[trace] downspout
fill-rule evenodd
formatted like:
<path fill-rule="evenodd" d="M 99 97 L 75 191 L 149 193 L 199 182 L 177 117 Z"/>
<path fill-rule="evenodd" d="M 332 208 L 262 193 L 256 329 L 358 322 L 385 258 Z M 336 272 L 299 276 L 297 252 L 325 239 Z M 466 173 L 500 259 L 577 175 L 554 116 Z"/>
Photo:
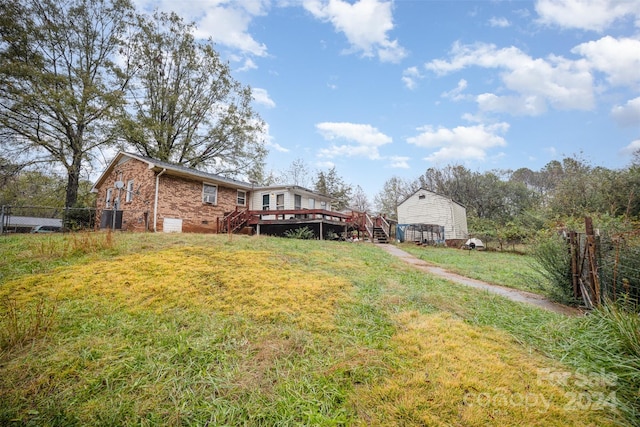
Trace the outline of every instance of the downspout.
<path fill-rule="evenodd" d="M 159 186 L 159 182 L 160 176 L 166 172 L 166 168 L 163 168 L 163 169 L 156 177 L 155 191 L 154 208 L 153 228 L 154 232 L 157 232 L 157 216 L 158 202 Z"/>

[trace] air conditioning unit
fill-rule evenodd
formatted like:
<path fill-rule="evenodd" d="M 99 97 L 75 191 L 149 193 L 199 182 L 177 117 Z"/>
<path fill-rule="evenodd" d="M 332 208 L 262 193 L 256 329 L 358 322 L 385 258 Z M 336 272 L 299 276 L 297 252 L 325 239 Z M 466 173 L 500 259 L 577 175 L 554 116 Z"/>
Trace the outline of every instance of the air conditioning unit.
<path fill-rule="evenodd" d="M 205 194 L 204 197 L 203 202 L 209 204 L 215 204 L 215 195 L 209 194 Z"/>

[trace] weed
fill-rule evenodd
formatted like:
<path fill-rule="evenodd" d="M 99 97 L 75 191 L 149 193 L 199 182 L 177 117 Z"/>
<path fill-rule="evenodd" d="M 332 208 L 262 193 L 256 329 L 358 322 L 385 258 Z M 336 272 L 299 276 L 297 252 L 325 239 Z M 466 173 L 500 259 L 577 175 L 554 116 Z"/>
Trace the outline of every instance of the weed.
<path fill-rule="evenodd" d="M 32 304 L 20 307 L 15 299 L 4 297 L 0 304 L 0 346 L 1 354 L 8 352 L 12 349 L 22 345 L 31 340 L 38 338 L 52 326 L 55 316 L 56 308 L 55 304 L 50 305 L 46 304 L 44 299 L 38 299 Z"/>

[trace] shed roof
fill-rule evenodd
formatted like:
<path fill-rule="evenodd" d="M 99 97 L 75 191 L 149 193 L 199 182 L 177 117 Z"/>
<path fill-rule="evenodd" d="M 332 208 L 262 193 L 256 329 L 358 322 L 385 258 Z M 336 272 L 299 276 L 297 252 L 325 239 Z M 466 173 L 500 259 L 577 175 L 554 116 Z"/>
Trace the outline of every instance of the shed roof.
<path fill-rule="evenodd" d="M 437 196 L 448 200 L 466 209 L 466 207 L 460 203 L 448 197 L 435 192 L 430 190 L 423 187 L 421 187 L 413 193 L 401 201 L 398 205 L 399 206 L 401 205 L 421 191 L 425 191 Z"/>

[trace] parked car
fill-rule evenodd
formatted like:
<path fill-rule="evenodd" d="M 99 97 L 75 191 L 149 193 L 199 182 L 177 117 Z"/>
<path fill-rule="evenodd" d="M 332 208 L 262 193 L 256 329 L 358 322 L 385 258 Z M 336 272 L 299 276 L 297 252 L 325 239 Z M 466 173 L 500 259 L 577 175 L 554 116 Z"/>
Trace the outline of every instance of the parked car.
<path fill-rule="evenodd" d="M 45 233 L 62 232 L 63 230 L 61 226 L 45 225 L 38 225 L 32 229 L 31 233 Z"/>

